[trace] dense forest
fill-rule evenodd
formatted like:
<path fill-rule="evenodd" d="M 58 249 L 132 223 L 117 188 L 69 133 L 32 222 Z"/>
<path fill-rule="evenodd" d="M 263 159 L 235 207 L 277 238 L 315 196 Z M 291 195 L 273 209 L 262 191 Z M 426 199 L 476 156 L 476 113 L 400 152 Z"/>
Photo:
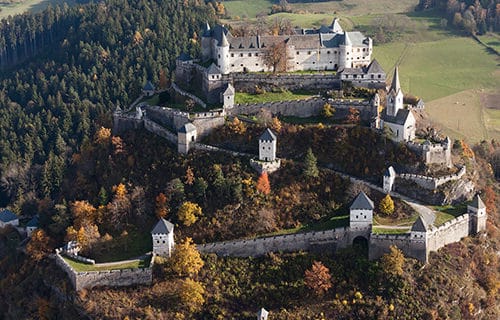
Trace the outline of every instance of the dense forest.
<path fill-rule="evenodd" d="M 467 31 L 469 33 L 473 34 L 477 33 L 482 34 L 489 31 L 493 31 L 498 32 L 500 29 L 500 0 L 420 0 L 416 10 L 422 10 L 434 8 L 441 12 L 447 21 L 448 25 Z"/>
<path fill-rule="evenodd" d="M 92 136 L 96 126 L 109 123 L 111 111 L 118 105 L 125 105 L 137 97 L 140 89 L 148 78 L 157 81 L 160 73 L 170 74 L 176 58 L 182 50 L 195 55 L 197 34 L 204 21 L 214 20 L 214 10 L 198 1 L 111 1 L 81 6 L 49 8 L 42 13 L 17 16 L 0 22 L 0 64 L 3 70 L 0 76 L 1 89 L 0 94 L 0 171 L 1 181 L 0 206 L 15 202 L 17 208 L 28 198 L 57 197 L 64 171 L 70 160 L 70 155 Z"/>

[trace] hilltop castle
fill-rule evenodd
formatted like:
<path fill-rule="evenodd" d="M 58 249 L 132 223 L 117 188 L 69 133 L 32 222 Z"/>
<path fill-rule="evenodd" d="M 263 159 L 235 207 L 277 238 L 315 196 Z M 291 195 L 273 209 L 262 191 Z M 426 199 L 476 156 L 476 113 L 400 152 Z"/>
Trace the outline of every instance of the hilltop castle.
<path fill-rule="evenodd" d="M 236 37 L 231 34 L 227 28 L 221 25 L 217 25 L 212 28 L 206 24 L 202 37 L 201 45 L 203 61 L 213 61 L 222 75 L 237 72 L 256 72 L 271 71 L 270 67 L 265 65 L 262 58 L 270 47 L 279 43 L 286 43 L 288 63 L 287 67 L 288 71 L 313 70 L 338 70 L 346 68 L 360 68 L 368 66 L 371 61 L 371 55 L 373 47 L 372 39 L 357 31 L 349 32 L 343 30 L 336 17 L 329 27 L 323 26 L 319 29 L 297 29 L 293 35 L 284 35 L 270 36 L 272 35 Z"/>

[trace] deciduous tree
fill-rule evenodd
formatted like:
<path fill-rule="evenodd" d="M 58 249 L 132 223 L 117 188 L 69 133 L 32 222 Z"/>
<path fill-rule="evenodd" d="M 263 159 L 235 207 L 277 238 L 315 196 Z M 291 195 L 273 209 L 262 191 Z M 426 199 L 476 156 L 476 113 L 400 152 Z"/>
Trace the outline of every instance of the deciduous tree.
<path fill-rule="evenodd" d="M 289 57 L 288 48 L 287 44 L 283 41 L 271 45 L 265 50 L 262 56 L 263 62 L 267 67 L 272 69 L 273 73 L 280 72 L 284 72 L 287 70 Z"/>
<path fill-rule="evenodd" d="M 267 172 L 263 172 L 260 176 L 257 182 L 256 187 L 257 191 L 261 192 L 262 194 L 267 195 L 270 193 L 271 189 L 269 180 Z"/>
<path fill-rule="evenodd" d="M 398 248 L 394 246 L 390 246 L 390 252 L 383 255 L 380 261 L 380 264 L 385 274 L 391 275 L 395 275 L 399 276 L 403 275 L 404 270 L 403 269 L 405 258 L 402 252 Z"/>
<path fill-rule="evenodd" d="M 178 211 L 178 219 L 186 226 L 190 226 L 195 223 L 202 214 L 202 210 L 200 206 L 197 204 L 192 202 L 186 201 L 180 207 Z"/>
<path fill-rule="evenodd" d="M 322 114 L 325 118 L 330 118 L 334 116 L 335 110 L 330 103 L 325 103 L 323 107 Z"/>
<path fill-rule="evenodd" d="M 322 262 L 318 261 L 314 261 L 311 269 L 305 270 L 304 281 L 306 286 L 314 291 L 314 293 L 320 296 L 326 293 L 332 286 L 331 277 L 329 269 L 325 266 L 324 266 Z"/>
<path fill-rule="evenodd" d="M 393 212 L 394 214 L 394 203 L 389 193 L 380 201 L 379 206 L 379 208 L 380 212 L 386 215 L 391 215 Z"/>
<path fill-rule="evenodd" d="M 50 246 L 50 239 L 42 229 L 35 229 L 31 235 L 31 238 L 26 246 L 26 250 L 28 254 L 33 260 L 38 261 L 47 255 L 51 251 Z"/>
<path fill-rule="evenodd" d="M 167 198 L 165 194 L 163 193 L 159 193 L 156 198 L 156 204 L 155 213 L 158 218 L 163 218 L 167 215 L 169 210 L 167 204 Z"/>
<path fill-rule="evenodd" d="M 203 285 L 199 282 L 189 278 L 183 280 L 180 287 L 179 292 L 179 297 L 183 305 L 191 312 L 196 312 L 200 310 L 205 301 L 204 294 L 205 296 L 205 289 Z"/>
<path fill-rule="evenodd" d="M 204 262 L 201 257 L 192 239 L 188 237 L 174 247 L 174 252 L 173 250 L 172 256 L 169 262 L 169 266 L 172 272 L 173 272 L 179 276 L 192 276 L 196 275 L 200 271 L 204 264 Z"/>

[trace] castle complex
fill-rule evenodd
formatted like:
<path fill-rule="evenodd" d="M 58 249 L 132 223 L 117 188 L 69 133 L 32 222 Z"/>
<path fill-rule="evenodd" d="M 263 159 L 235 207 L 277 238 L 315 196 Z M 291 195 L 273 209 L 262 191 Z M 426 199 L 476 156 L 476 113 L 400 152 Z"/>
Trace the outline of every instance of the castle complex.
<path fill-rule="evenodd" d="M 284 43 L 288 62 L 286 70 L 290 71 L 311 70 L 338 70 L 346 68 L 359 68 L 370 65 L 373 44 L 371 38 L 365 36 L 360 32 L 347 32 L 343 30 L 339 23 L 338 19 L 334 19 L 329 27 L 323 26 L 319 29 L 297 29 L 294 35 L 234 37 L 225 26 L 217 25 L 212 28 L 207 24 L 203 33 L 201 45 L 203 61 L 213 61 L 222 75 L 237 72 L 255 72 L 272 71 L 271 67 L 265 64 L 263 59 L 268 49 L 280 43 Z"/>

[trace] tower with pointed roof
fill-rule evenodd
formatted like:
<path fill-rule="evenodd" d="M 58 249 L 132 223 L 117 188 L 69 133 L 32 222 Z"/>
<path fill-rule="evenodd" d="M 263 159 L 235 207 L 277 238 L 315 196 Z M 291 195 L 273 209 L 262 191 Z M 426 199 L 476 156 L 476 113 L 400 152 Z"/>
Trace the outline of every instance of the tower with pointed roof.
<path fill-rule="evenodd" d="M 384 192 L 389 193 L 392 191 L 396 176 L 396 174 L 395 169 L 391 166 L 384 172 L 383 179 L 383 188 Z"/>
<path fill-rule="evenodd" d="M 212 47 L 211 43 L 212 39 L 211 28 L 207 21 L 204 26 L 203 30 L 201 42 L 202 55 L 202 59 L 203 61 L 207 61 L 211 59 L 212 57 L 212 53 L 211 51 Z"/>
<path fill-rule="evenodd" d="M 266 309 L 262 308 L 257 312 L 257 320 L 266 320 L 268 319 L 268 315 L 269 313 Z"/>
<path fill-rule="evenodd" d="M 277 140 L 275 135 L 268 127 L 264 132 L 259 139 L 259 160 L 269 162 L 276 160 L 276 150 Z"/>
<path fill-rule="evenodd" d="M 471 203 L 467 206 L 467 210 L 469 215 L 469 234 L 476 234 L 482 231 L 486 230 L 486 222 L 487 218 L 486 207 L 479 195 L 476 195 Z"/>
<path fill-rule="evenodd" d="M 429 251 L 428 246 L 429 236 L 429 232 L 432 226 L 423 216 L 419 216 L 415 223 L 412 226 L 410 233 L 410 237 L 409 250 L 407 254 L 421 261 L 426 262 L 428 261 L 428 257 Z"/>
<path fill-rule="evenodd" d="M 154 254 L 166 257 L 170 257 L 174 247 L 174 225 L 170 222 L 162 218 L 161 217 L 154 227 L 151 232 L 153 247 L 153 254 Z"/>
<path fill-rule="evenodd" d="M 373 222 L 373 217 L 374 203 L 364 192 L 360 192 L 357 196 L 353 202 L 350 207 L 350 228 L 359 229 L 370 228 Z"/>
<path fill-rule="evenodd" d="M 226 35 L 223 31 L 222 33 L 221 40 L 218 44 L 217 49 L 217 64 L 222 74 L 226 74 L 230 72 L 230 60 L 229 56 L 230 46 Z"/>
<path fill-rule="evenodd" d="M 350 68 L 352 68 L 352 64 L 353 50 L 352 42 L 349 36 L 347 31 L 344 31 L 344 35 L 343 40 L 339 47 L 340 54 L 339 65 L 339 69 Z"/>
<path fill-rule="evenodd" d="M 387 95 L 386 108 L 386 112 L 388 116 L 395 117 L 400 109 L 403 109 L 403 91 L 402 93 L 399 77 L 398 66 L 396 66 L 393 77 L 392 81 L 391 86 Z"/>
<path fill-rule="evenodd" d="M 331 31 L 335 33 L 342 33 L 343 31 L 343 30 L 339 22 L 339 19 L 335 17 L 330 26 Z"/>
<path fill-rule="evenodd" d="M 234 104 L 235 90 L 232 84 L 230 83 L 228 83 L 226 89 L 222 94 L 222 98 L 223 106 L 224 109 L 229 109 L 234 107 Z"/>

